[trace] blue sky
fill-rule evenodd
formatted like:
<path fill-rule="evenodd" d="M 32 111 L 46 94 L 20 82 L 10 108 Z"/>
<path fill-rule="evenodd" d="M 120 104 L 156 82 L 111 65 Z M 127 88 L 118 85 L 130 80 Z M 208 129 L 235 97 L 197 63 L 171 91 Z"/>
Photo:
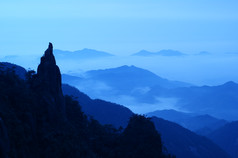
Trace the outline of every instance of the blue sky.
<path fill-rule="evenodd" d="M 107 51 L 114 54 L 121 55 L 131 54 L 143 49 L 151 51 L 157 51 L 163 49 L 175 49 L 187 53 L 195 53 L 206 50 L 213 53 L 238 52 L 238 0 L 232 0 L 154 0 L 72 0 L 43 0 L 39 1 L 21 0 L 10 0 L 6 1 L 0 0 L 0 55 L 27 54 L 41 54 L 47 45 L 49 41 L 53 42 L 55 48 L 66 50 L 77 50 L 85 48 L 89 48 Z"/>

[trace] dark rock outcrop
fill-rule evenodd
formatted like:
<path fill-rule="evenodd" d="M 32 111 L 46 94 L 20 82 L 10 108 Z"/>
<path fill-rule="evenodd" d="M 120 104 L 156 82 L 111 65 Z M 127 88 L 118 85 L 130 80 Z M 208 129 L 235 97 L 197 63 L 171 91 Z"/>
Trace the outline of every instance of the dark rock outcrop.
<path fill-rule="evenodd" d="M 9 157 L 7 155 L 8 150 L 9 152 L 9 140 L 7 130 L 1 117 L 0 118 L 0 156 L 1 158 L 5 158 Z"/>
<path fill-rule="evenodd" d="M 61 86 L 61 75 L 59 67 L 56 64 L 55 58 L 53 54 L 53 47 L 52 43 L 49 43 L 48 49 L 46 50 L 44 54 L 41 58 L 41 62 L 38 67 L 37 70 L 37 74 L 38 78 L 40 81 L 41 86 L 44 93 L 48 93 L 51 98 L 47 98 L 46 100 L 52 105 L 56 105 L 50 110 L 56 110 L 64 114 L 65 112 L 65 106 L 64 99 Z"/>

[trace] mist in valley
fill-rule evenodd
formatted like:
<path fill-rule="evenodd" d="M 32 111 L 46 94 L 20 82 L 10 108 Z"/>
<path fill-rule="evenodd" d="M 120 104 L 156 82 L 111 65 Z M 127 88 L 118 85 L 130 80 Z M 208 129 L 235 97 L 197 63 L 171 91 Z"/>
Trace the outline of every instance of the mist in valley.
<path fill-rule="evenodd" d="M 171 97 L 157 96 L 154 102 L 144 102 L 139 100 L 133 93 L 140 93 L 142 96 L 152 89 L 148 86 L 138 85 L 127 91 L 118 93 L 118 88 L 112 86 L 103 80 L 97 79 L 93 79 L 87 76 L 87 72 L 93 70 L 105 70 L 120 67 L 125 65 L 132 66 L 147 70 L 162 78 L 174 81 L 179 81 L 188 83 L 192 86 L 218 86 L 230 81 L 238 82 L 238 74 L 234 73 L 238 65 L 238 54 L 233 53 L 221 53 L 217 54 L 213 53 L 197 53 L 181 55 L 169 56 L 155 55 L 157 56 L 137 56 L 132 53 L 127 56 L 121 56 L 110 54 L 112 56 L 94 57 L 88 53 L 87 57 L 76 58 L 68 56 L 63 58 L 55 52 L 56 59 L 62 74 L 79 77 L 78 81 L 74 83 L 73 81 L 66 81 L 66 83 L 76 87 L 80 90 L 94 99 L 101 99 L 120 104 L 130 108 L 133 112 L 143 114 L 157 110 L 170 109 L 174 109 L 180 111 L 188 111 L 190 110 L 177 106 L 178 102 L 181 98 L 173 96 Z M 15 55 L 11 56 L 2 57 L 1 60 L 21 65 L 29 70 L 36 70 L 37 65 L 39 62 L 40 57 L 36 55 L 20 56 Z M 120 78 L 114 81 L 116 82 L 120 82 Z M 147 77 L 141 74 L 140 78 Z M 124 76 L 125 81 L 128 76 Z M 63 78 L 63 82 L 65 82 L 64 77 Z"/>

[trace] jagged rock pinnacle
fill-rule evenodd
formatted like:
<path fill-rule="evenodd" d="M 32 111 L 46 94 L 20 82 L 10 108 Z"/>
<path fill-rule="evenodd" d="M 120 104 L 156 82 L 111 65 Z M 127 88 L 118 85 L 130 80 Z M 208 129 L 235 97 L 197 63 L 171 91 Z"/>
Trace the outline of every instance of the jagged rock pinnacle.
<path fill-rule="evenodd" d="M 53 47 L 52 43 L 49 43 L 48 49 L 47 49 L 41 59 L 41 62 L 49 62 L 53 64 L 57 64 L 56 63 L 53 53 Z"/>
<path fill-rule="evenodd" d="M 48 49 L 49 49 L 53 50 L 53 46 L 51 42 L 49 42 L 49 44 Z"/>
<path fill-rule="evenodd" d="M 41 58 L 41 62 L 38 67 L 37 71 L 37 75 L 40 80 L 42 89 L 51 96 L 52 96 L 51 100 L 52 100 L 58 110 L 59 109 L 60 111 L 64 111 L 64 99 L 61 86 L 62 85 L 61 80 L 61 75 L 59 67 L 56 64 L 55 58 L 53 54 L 53 47 L 52 43 L 49 43 L 49 45 L 43 56 Z"/>

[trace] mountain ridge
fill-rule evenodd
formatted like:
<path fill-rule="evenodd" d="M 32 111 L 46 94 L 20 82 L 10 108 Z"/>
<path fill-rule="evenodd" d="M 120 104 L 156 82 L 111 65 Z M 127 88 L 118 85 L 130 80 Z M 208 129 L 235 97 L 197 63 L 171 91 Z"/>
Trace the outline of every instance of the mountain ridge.
<path fill-rule="evenodd" d="M 66 51 L 58 49 L 55 49 L 54 52 L 56 58 L 59 59 L 79 59 L 77 60 L 84 59 L 97 58 L 110 57 L 115 55 L 102 51 L 99 51 L 92 49 L 85 48 L 81 50 L 71 51 Z"/>
<path fill-rule="evenodd" d="M 136 53 L 132 54 L 132 56 L 183 56 L 187 55 L 179 51 L 170 49 L 164 49 L 162 50 L 161 50 L 157 52 L 151 52 L 146 50 L 142 50 Z"/>

